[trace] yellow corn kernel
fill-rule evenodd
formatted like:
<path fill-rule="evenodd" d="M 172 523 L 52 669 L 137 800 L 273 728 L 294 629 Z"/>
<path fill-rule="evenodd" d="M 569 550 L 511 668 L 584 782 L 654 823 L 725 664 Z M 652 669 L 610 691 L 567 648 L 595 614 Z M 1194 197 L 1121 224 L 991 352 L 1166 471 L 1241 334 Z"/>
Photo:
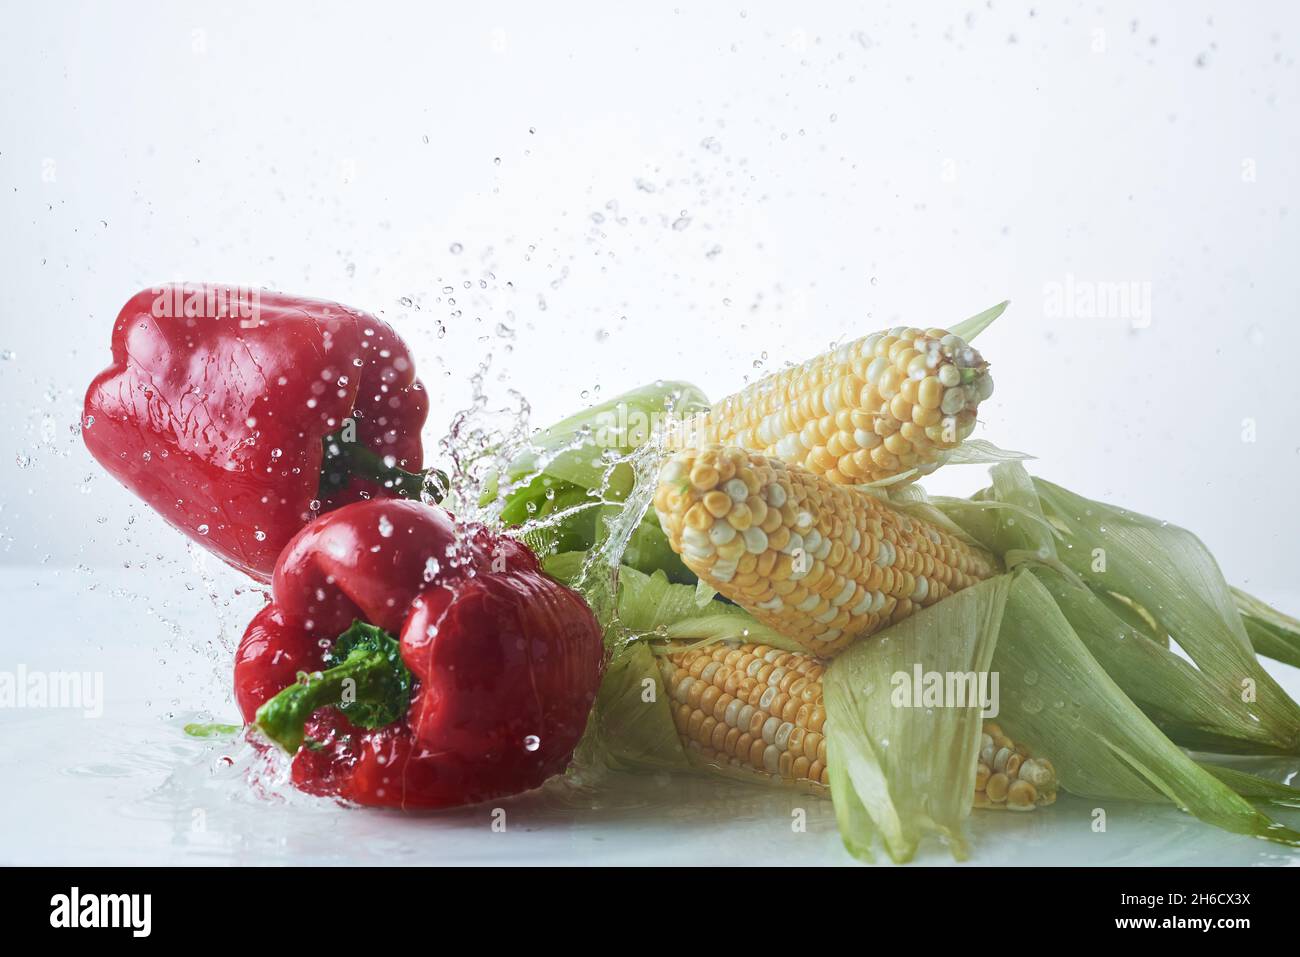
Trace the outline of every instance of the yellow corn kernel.
<path fill-rule="evenodd" d="M 1002 808 L 1013 810 L 1028 810 L 1055 802 L 1057 785 L 1055 769 L 1049 760 L 1031 756 L 1026 749 L 1006 736 L 998 725 L 992 722 L 985 722 L 982 735 L 976 778 L 975 807 Z"/>
<path fill-rule="evenodd" d="M 858 484 L 892 478 L 908 471 L 907 482 L 940 465 L 942 453 L 959 445 L 973 430 L 979 403 L 992 394 L 993 384 L 985 359 L 962 339 L 941 329 L 899 328 L 874 334 L 762 379 L 716 404 L 710 411 L 690 419 L 669 439 L 675 449 L 716 443 L 738 446 L 804 467 L 841 484 Z M 908 436 L 907 460 L 893 448 L 879 455 L 867 455 L 880 445 L 879 439 L 897 433 L 902 424 L 916 424 L 921 430 Z"/>
<path fill-rule="evenodd" d="M 809 654 L 782 651 L 765 645 L 720 643 L 705 648 L 667 654 L 658 659 L 661 675 L 672 700 L 670 708 L 680 739 L 689 756 L 700 765 L 755 771 L 787 782 L 828 786 L 822 679 L 826 664 Z M 1057 791 L 1056 773 L 1050 761 L 1030 756 L 1027 750 L 1011 741 L 995 723 L 985 721 L 974 783 L 974 807 L 1028 811 L 1054 802 Z"/>
<path fill-rule="evenodd" d="M 803 469 L 740 448 L 712 446 L 702 451 L 685 450 L 674 453 L 662 469 L 653 504 L 669 543 L 696 575 L 760 620 L 819 656 L 832 656 L 855 639 L 870 634 L 997 572 L 994 557 L 923 521 L 911 517 L 864 491 L 840 485 Z M 703 453 L 734 466 L 737 477 L 716 488 L 698 488 L 681 478 L 701 471 L 695 460 Z M 732 503 L 724 516 L 702 504 L 721 491 Z M 808 593 L 796 596 L 776 586 L 791 582 Z M 761 510 L 764 522 L 754 522 Z"/>

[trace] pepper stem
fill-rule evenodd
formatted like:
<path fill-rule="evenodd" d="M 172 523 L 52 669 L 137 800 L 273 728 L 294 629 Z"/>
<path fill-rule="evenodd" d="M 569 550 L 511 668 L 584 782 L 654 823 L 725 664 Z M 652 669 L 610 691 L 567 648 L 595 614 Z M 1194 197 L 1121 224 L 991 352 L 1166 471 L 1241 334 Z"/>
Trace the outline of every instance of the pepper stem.
<path fill-rule="evenodd" d="M 370 479 L 394 491 L 401 498 L 419 498 L 424 492 L 435 502 L 440 502 L 448 490 L 448 479 L 444 472 L 432 468 L 419 472 L 413 472 L 388 463 L 385 459 L 361 442 L 344 440 L 340 432 L 325 436 L 320 482 L 321 498 L 326 497 L 332 491 L 346 486 L 350 478 L 355 477 Z"/>
<path fill-rule="evenodd" d="M 412 676 L 401 660 L 399 642 L 385 631 L 367 623 L 356 621 L 338 638 L 326 659 L 329 669 L 312 673 L 300 673 L 298 681 L 280 691 L 257 710 L 255 724 L 265 736 L 289 753 L 295 753 L 303 743 L 306 723 L 313 713 L 323 707 L 338 707 L 353 725 L 368 728 L 382 727 L 402 719 L 409 705 Z"/>

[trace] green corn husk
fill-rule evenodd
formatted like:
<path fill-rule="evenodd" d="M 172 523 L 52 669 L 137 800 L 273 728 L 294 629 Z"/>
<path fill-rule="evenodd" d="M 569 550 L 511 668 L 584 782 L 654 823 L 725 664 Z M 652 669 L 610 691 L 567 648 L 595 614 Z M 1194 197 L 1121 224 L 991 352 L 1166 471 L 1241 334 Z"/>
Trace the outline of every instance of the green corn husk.
<path fill-rule="evenodd" d="M 1300 622 L 1272 608 L 1265 603 L 1237 588 L 1231 588 L 1232 594 L 1249 638 L 1256 653 L 1300 668 Z"/>
<path fill-rule="evenodd" d="M 1238 705 L 1240 698 L 1225 694 L 1213 677 L 1124 621 L 1090 589 L 1066 582 L 1055 572 L 1045 569 L 1035 572 L 1087 648 L 1124 691 L 1162 729 L 1185 745 L 1225 752 L 1247 750 L 1252 753 L 1271 750 L 1269 739 Z"/>
<path fill-rule="evenodd" d="M 609 488 L 614 495 L 625 494 L 632 484 L 631 469 L 611 468 L 618 460 L 645 444 L 653 435 L 654 426 L 671 418 L 682 418 L 707 409 L 709 401 L 702 391 L 687 382 L 659 381 L 619 395 L 541 430 L 531 440 L 529 449 L 512 460 L 505 470 L 505 479 L 513 484 L 530 475 L 545 473 L 553 478 L 588 489 Z"/>
<path fill-rule="evenodd" d="M 648 575 L 633 567 L 623 566 L 618 569 L 617 618 L 607 624 L 615 632 L 607 643 L 614 645 L 631 640 L 652 639 L 671 643 L 671 649 L 676 650 L 723 641 L 756 642 L 791 651 L 802 651 L 799 645 L 758 621 L 737 605 L 706 596 L 712 589 L 672 583 L 661 570 Z M 587 556 L 583 553 L 565 553 L 545 560 L 544 571 L 567 584 L 580 583 Z"/>
<path fill-rule="evenodd" d="M 1158 729 L 1109 677 L 1073 628 L 1040 577 L 1058 573 L 1023 569 L 967 589 L 850 648 L 833 662 L 824 679 L 831 790 L 846 847 L 855 855 L 869 858 L 878 840 L 896 863 L 910 861 L 926 833 L 937 834 L 960 860 L 968 850 L 960 825 L 970 808 L 976 752 L 968 749 L 979 738 L 980 708 L 927 710 L 890 707 L 887 676 L 920 666 L 923 671 L 991 671 L 999 675 L 998 720 L 1011 736 L 1054 763 L 1064 790 L 1095 798 L 1154 802 L 1169 801 L 1217 827 L 1286 844 L 1300 844 L 1300 835 L 1272 822 L 1237 793 L 1286 805 L 1297 795 L 1294 789 L 1239 771 L 1200 767 Z"/>
<path fill-rule="evenodd" d="M 951 327 L 949 331 L 969 343 L 992 324 L 996 319 L 1002 315 L 1010 304 L 1010 300 L 1006 300 Z"/>
<path fill-rule="evenodd" d="M 1026 455 L 972 445 L 968 460 L 994 462 L 992 487 L 970 500 L 927 497 L 918 486 L 865 489 L 996 554 L 1011 571 L 959 593 L 848 649 L 829 667 L 824 679 L 829 775 L 842 838 L 851 853 L 868 857 L 879 844 L 895 862 L 911 859 L 928 835 L 936 835 L 959 858 L 970 851 L 961 826 L 971 808 L 981 708 L 893 707 L 892 676 L 913 670 L 996 674 L 1000 677 L 999 720 L 1011 735 L 1056 764 L 1062 789 L 1101 800 L 1167 801 L 1218 827 L 1295 846 L 1300 835 L 1270 821 L 1250 803 L 1297 806 L 1297 788 L 1206 758 L 1199 765 L 1175 743 L 1238 753 L 1294 753 L 1300 738 L 1300 711 L 1260 668 L 1250 645 L 1281 660 L 1300 659 L 1300 624 L 1227 586 L 1208 552 L 1189 532 L 1081 497 L 1030 476 L 1019 463 Z M 562 513 L 567 527 L 538 543 L 554 554 L 546 570 L 585 592 L 605 625 L 610 661 L 581 755 L 616 769 L 684 770 L 693 766 L 679 739 L 656 660 L 659 653 L 724 641 L 753 641 L 798 651 L 795 646 L 704 586 L 677 561 L 656 554 L 668 544 L 642 532 L 663 533 L 645 512 L 648 470 L 618 457 L 635 448 L 635 435 L 617 439 L 617 455 L 594 455 L 588 432 L 599 410 L 590 410 L 547 431 L 543 454 L 524 465 L 546 469 L 515 490 L 506 508 Z M 693 412 L 705 407 L 698 390 L 669 383 L 631 396 Z M 1000 314 L 1005 303 L 954 329 L 969 340 Z M 1252 703 L 1234 697 L 1245 678 L 1260 692 Z M 1106 563 L 1095 568 L 1094 548 L 1105 548 Z M 510 472 L 513 483 L 528 478 L 527 468 Z M 1170 635 L 1193 662 L 1170 649 Z"/>
<path fill-rule="evenodd" d="M 1160 628 L 1143 607 L 1128 599 L 1094 593 L 1054 553 L 1063 536 L 1042 514 L 1011 466 L 993 470 L 1007 502 L 952 503 L 909 490 L 900 506 L 959 527 L 967 538 L 999 537 L 1024 567 L 961 592 L 848 649 L 832 663 L 824 679 L 831 792 L 845 845 L 854 855 L 869 856 L 878 844 L 897 863 L 911 859 L 927 835 L 937 835 L 959 859 L 970 851 L 961 826 L 970 809 L 981 714 L 979 708 L 895 708 L 889 700 L 890 677 L 920 664 L 924 671 L 993 672 L 1001 677 L 999 720 L 1011 735 L 1056 764 L 1063 789 L 1099 799 L 1171 802 L 1218 827 L 1291 845 L 1300 837 L 1263 816 L 1249 801 L 1293 805 L 1296 789 L 1236 769 L 1197 765 L 1145 713 L 1164 709 L 1163 719 L 1220 730 L 1238 724 L 1238 712 L 1214 707 L 1206 676 L 1151 636 Z M 693 767 L 678 739 L 655 660 L 655 652 L 723 641 L 751 641 L 791 647 L 741 609 L 693 586 L 673 584 L 662 574 L 647 575 L 620 567 L 617 614 L 610 622 L 612 660 L 592 724 L 594 745 L 583 752 L 609 768 L 671 770 Z M 547 561 L 546 569 L 564 580 L 582 582 L 585 555 L 561 555 Z"/>
<path fill-rule="evenodd" d="M 1033 478 L 1014 462 L 992 468 L 993 485 L 970 500 L 932 500 L 979 543 L 1005 558 L 1009 565 L 1027 562 L 1057 569 L 1063 580 L 1045 579 L 1079 635 L 1117 683 L 1179 744 L 1199 749 L 1246 754 L 1293 754 L 1300 751 L 1300 709 L 1259 664 L 1229 588 L 1208 550 L 1192 534 L 1176 526 L 1084 498 L 1043 480 Z M 1171 636 L 1195 665 L 1168 649 L 1166 635 Z M 1089 599 L 1076 583 L 1086 583 L 1096 600 Z"/>
<path fill-rule="evenodd" d="M 1238 752 L 1300 754 L 1300 708 L 1258 662 L 1229 587 L 1212 555 L 1194 535 L 1176 526 L 1082 498 L 1041 479 L 1034 480 L 1047 518 L 1066 530 L 1071 542 L 1060 551 L 1062 560 L 1091 585 L 1127 597 L 1149 611 L 1221 695 L 1223 703 L 1233 711 L 1237 720 L 1227 728 L 1211 724 L 1209 738 L 1198 724 L 1166 726 L 1167 733 L 1186 746 Z M 1105 566 L 1098 572 L 1097 549 L 1104 549 Z"/>
<path fill-rule="evenodd" d="M 618 569 L 616 613 L 606 624 L 606 642 L 611 654 L 598 696 L 581 759 L 587 763 L 597 762 L 613 769 L 685 770 L 692 767 L 680 743 L 651 642 L 652 638 L 667 643 L 662 648 L 727 641 L 752 641 L 792 644 L 733 604 L 704 598 L 695 586 L 672 584 L 661 571 L 648 575 L 624 565 Z M 566 553 L 546 560 L 544 570 L 565 582 L 581 582 L 588 557 L 582 553 Z"/>
<path fill-rule="evenodd" d="M 504 525 L 524 528 L 520 538 L 540 556 L 592 549 L 605 536 L 604 520 L 619 512 L 635 484 L 634 453 L 653 437 L 653 428 L 672 418 L 687 416 L 707 408 L 707 397 L 695 386 L 679 382 L 657 382 L 612 398 L 538 432 L 530 442 L 529 449 L 512 460 L 501 477 L 490 482 L 479 504 L 486 508 L 496 504 L 498 518 Z M 672 550 L 654 515 L 647 515 L 636 525 L 619 560 L 647 572 L 662 570 L 673 582 L 694 584 L 695 578 Z M 508 491 L 501 496 L 502 481 Z"/>
<path fill-rule="evenodd" d="M 1012 586 L 992 667 L 1001 675 L 1001 712 L 997 718 L 1010 735 L 1037 753 L 1051 756 L 1062 786 L 1072 793 L 1095 798 L 1170 802 L 1222 829 L 1300 847 L 1300 834 L 1270 821 L 1222 779 L 1198 765 L 1162 733 L 1125 694 L 1090 653 L 1037 575 L 1021 570 Z M 1266 786 L 1248 774 L 1235 782 L 1255 790 Z"/>
<path fill-rule="evenodd" d="M 870 859 L 878 840 L 896 863 L 912 859 L 925 834 L 938 834 L 959 860 L 969 854 L 961 823 L 971 809 L 982 722 L 978 700 L 964 707 L 926 708 L 919 701 L 898 706 L 895 691 L 899 674 L 910 683 L 915 665 L 927 672 L 982 675 L 988 672 L 1001 625 L 1011 579 L 1005 574 L 962 591 L 849 648 L 834 660 L 823 678 L 828 768 L 831 792 L 844 845 L 853 855 Z"/>
<path fill-rule="evenodd" d="M 613 770 L 689 770 L 691 766 L 681 745 L 670 709 L 671 698 L 666 689 L 649 642 L 634 640 L 623 644 L 612 654 L 600 687 L 581 758 L 586 763 L 598 763 Z"/>
<path fill-rule="evenodd" d="M 1228 786 L 1240 796 L 1250 801 L 1292 808 L 1300 808 L 1300 789 L 1240 769 L 1204 761 L 1198 762 L 1203 769 Z"/>
<path fill-rule="evenodd" d="M 1169 647 L 1168 633 L 1146 609 L 1124 596 L 1112 593 L 1103 589 L 1096 589 L 1093 593 L 1110 611 L 1135 630 L 1165 648 Z"/>

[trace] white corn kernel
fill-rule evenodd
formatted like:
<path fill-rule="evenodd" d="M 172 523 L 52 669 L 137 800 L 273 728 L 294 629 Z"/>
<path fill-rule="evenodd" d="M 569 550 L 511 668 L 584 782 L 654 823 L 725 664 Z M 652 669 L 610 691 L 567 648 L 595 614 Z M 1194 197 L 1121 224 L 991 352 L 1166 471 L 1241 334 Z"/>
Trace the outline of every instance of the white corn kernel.
<path fill-rule="evenodd" d="M 736 537 L 737 533 L 733 526 L 724 521 L 714 522 L 708 533 L 708 539 L 714 546 L 724 545 L 732 541 Z M 683 533 L 683 539 L 685 539 L 685 530 Z"/>
<path fill-rule="evenodd" d="M 742 533 L 748 553 L 757 555 L 762 553 L 768 548 L 768 538 L 761 528 L 752 525 Z"/>

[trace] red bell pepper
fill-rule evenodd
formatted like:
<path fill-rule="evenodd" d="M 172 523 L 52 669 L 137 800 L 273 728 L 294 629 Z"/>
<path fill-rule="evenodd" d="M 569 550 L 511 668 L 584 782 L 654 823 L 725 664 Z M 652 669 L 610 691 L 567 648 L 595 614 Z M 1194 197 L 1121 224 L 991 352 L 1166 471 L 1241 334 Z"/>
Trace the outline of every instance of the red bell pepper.
<path fill-rule="evenodd" d="M 273 601 L 253 618 L 236 653 L 235 698 L 255 742 L 268 739 L 292 754 L 291 780 L 298 789 L 367 805 L 415 808 L 463 805 L 532 789 L 566 767 L 584 730 L 604 662 L 601 628 L 579 595 L 545 575 L 526 546 L 477 526 L 461 525 L 439 507 L 403 500 L 376 500 L 345 506 L 311 523 L 286 547 L 274 571 Z"/>
<path fill-rule="evenodd" d="M 367 313 L 334 303 L 221 285 L 191 284 L 161 287 L 136 294 L 118 314 L 112 337 L 113 363 L 94 379 L 86 393 L 82 435 L 89 450 L 108 471 L 187 535 L 258 580 L 269 581 L 277 556 L 294 534 L 319 513 L 360 498 L 375 496 L 418 496 L 423 480 L 420 432 L 427 414 L 427 398 L 405 345 L 391 328 Z"/>

